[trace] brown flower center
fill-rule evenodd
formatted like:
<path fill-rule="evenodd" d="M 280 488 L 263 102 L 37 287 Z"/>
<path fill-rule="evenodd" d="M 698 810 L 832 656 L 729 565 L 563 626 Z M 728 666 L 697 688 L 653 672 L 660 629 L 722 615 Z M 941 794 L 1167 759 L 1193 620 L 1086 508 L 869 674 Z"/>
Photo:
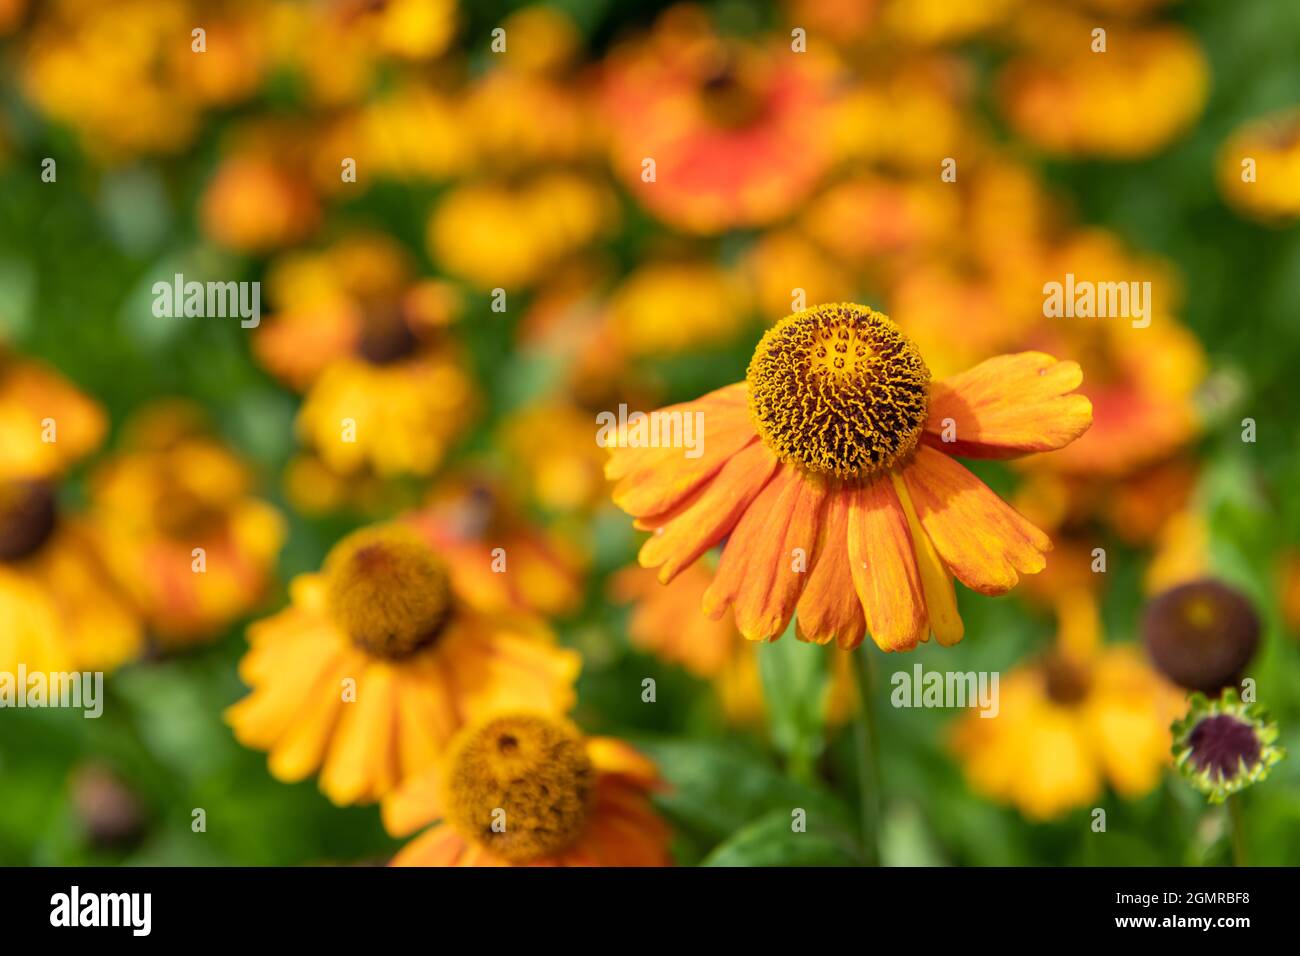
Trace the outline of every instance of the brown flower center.
<path fill-rule="evenodd" d="M 57 523 L 57 512 L 53 485 L 44 481 L 0 482 L 0 561 L 17 561 L 35 554 L 52 535 Z"/>
<path fill-rule="evenodd" d="M 534 861 L 561 851 L 572 845 L 584 830 L 594 794 L 595 773 L 578 730 L 566 721 L 532 715 L 501 716 L 468 733 L 454 750 L 445 784 L 446 817 L 455 830 L 497 855 L 517 864 Z"/>

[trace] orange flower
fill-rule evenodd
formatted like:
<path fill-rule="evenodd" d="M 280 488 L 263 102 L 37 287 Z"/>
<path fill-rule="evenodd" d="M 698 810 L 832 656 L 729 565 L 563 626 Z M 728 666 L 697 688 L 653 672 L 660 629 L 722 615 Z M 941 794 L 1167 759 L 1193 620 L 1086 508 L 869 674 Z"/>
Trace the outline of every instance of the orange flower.
<path fill-rule="evenodd" d="M 509 713 L 466 729 L 453 745 L 446 762 L 395 793 L 383 805 L 384 824 L 394 836 L 403 836 L 434 820 L 440 821 L 400 851 L 391 866 L 670 866 L 667 827 L 648 802 L 647 792 L 658 784 L 654 765 L 626 744 L 611 738 L 585 738 L 566 720 L 529 713 Z"/>
<path fill-rule="evenodd" d="M 1042 571 L 1051 541 L 950 456 L 1006 459 L 1065 446 L 1085 432 L 1091 422 L 1091 403 L 1072 392 L 1083 378 L 1078 365 L 1035 352 L 996 357 L 948 380 L 933 383 L 918 350 L 888 318 L 860 305 L 823 305 L 787 316 L 765 335 L 753 355 L 746 381 L 665 410 L 621 434 L 607 467 L 616 503 L 653 534 L 639 552 L 642 566 L 658 568 L 665 584 L 726 537 L 718 572 L 702 603 L 715 618 L 732 605 L 740 631 L 750 640 L 776 639 L 797 611 L 799 637 L 854 647 L 868 630 L 882 650 L 909 650 L 932 633 L 945 645 L 962 638 L 952 578 L 984 594 L 1004 594 L 1026 573 Z M 680 436 L 688 414 L 707 429 L 697 458 L 671 446 L 673 420 Z"/>
<path fill-rule="evenodd" d="M 80 392 L 53 370 L 40 363 L 7 355 L 0 351 L 0 470 L 0 479 L 27 480 L 57 476 L 100 444 L 107 429 L 107 418 L 98 404 Z"/>
<path fill-rule="evenodd" d="M 613 163 L 640 201 L 662 219 L 692 232 L 711 233 L 733 227 L 765 224 L 788 213 L 814 188 L 833 158 L 830 143 L 808 135 L 831 100 L 831 78 L 811 53 L 792 57 L 787 49 L 768 50 L 725 43 L 715 35 L 702 10 L 679 6 L 662 16 L 648 42 L 614 51 L 605 65 L 604 103 L 607 123 L 611 126 Z M 654 160 L 654 180 L 646 178 L 645 160 Z"/>
<path fill-rule="evenodd" d="M 505 490 L 484 476 L 474 475 L 443 481 L 424 507 L 407 515 L 406 520 L 445 558 L 456 590 L 466 601 L 481 610 L 492 612 L 510 611 L 539 613 L 547 616 L 572 612 L 581 599 L 583 558 L 567 541 L 531 524 Z"/>
<path fill-rule="evenodd" d="M 271 505 L 251 495 L 253 477 L 244 463 L 203 429 L 198 411 L 183 402 L 162 402 L 141 412 L 129 425 L 125 451 L 99 465 L 91 477 L 91 522 L 107 562 L 119 583 L 134 599 L 153 630 L 165 643 L 184 644 L 209 638 L 255 606 L 268 588 L 285 531 L 284 519 Z"/>
<path fill-rule="evenodd" d="M 241 744 L 269 752 L 269 770 L 278 779 L 296 782 L 320 768 L 320 789 L 338 805 L 377 800 L 406 779 L 429 768 L 463 722 L 505 707 L 528 707 L 562 714 L 572 705 L 580 662 L 577 653 L 555 647 L 550 633 L 536 620 L 480 614 L 461 601 L 443 560 L 411 528 L 398 524 L 367 527 L 339 541 L 327 556 L 322 574 L 302 574 L 290 585 L 291 606 L 249 628 L 250 649 L 240 664 L 240 675 L 253 691 L 225 713 Z"/>

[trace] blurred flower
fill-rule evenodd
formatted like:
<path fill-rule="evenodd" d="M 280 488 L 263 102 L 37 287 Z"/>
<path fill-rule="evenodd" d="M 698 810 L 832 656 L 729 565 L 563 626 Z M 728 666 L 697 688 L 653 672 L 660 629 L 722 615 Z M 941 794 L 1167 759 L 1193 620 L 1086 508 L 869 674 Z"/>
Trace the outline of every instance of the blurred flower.
<path fill-rule="evenodd" d="M 849 298 L 854 286 L 848 272 L 830 259 L 806 236 L 794 229 L 768 230 L 757 240 L 747 256 L 745 270 L 763 318 L 773 321 L 790 313 L 801 302 L 845 301 Z M 802 292 L 802 301 L 795 298 Z"/>
<path fill-rule="evenodd" d="M 469 474 L 444 480 L 432 492 L 427 503 L 404 518 L 444 557 L 456 591 L 469 604 L 485 612 L 531 612 L 550 617 L 572 612 L 581 600 L 585 557 L 564 538 L 530 522 L 505 488 L 485 475 Z"/>
<path fill-rule="evenodd" d="M 616 211 L 613 197 L 604 184 L 576 172 L 552 170 L 536 173 L 518 181 L 480 181 L 458 185 L 443 197 L 428 221 L 427 240 L 431 257 L 450 273 L 462 277 L 484 291 L 499 288 L 510 290 L 532 285 L 571 254 L 583 248 L 609 229 Z"/>
<path fill-rule="evenodd" d="M 1004 67 L 999 80 L 1000 99 L 1010 124 L 1024 138 L 1053 153 L 1075 156 L 1096 156 L 1112 159 L 1134 159 L 1157 152 L 1189 127 L 1201 113 L 1207 96 L 1208 66 L 1197 42 L 1183 29 L 1170 25 L 1141 27 L 1107 26 L 1105 52 L 1092 52 L 1092 32 L 1098 25 L 1093 18 L 1040 7 L 1036 15 L 1019 18 L 1025 49 Z"/>
<path fill-rule="evenodd" d="M 88 152 L 116 160 L 142 153 L 176 152 L 189 145 L 196 133 L 203 101 L 247 94 L 253 84 L 246 73 L 257 71 L 249 50 L 243 47 L 237 66 L 225 41 L 237 36 L 218 12 L 212 40 L 214 61 L 199 67 L 192 59 L 209 56 L 191 51 L 191 32 L 200 18 L 191 4 L 185 0 L 54 0 L 36 5 L 38 15 L 27 39 L 20 69 L 25 93 L 40 109 L 58 121 L 74 127 Z M 230 68 L 237 69 L 245 76 L 231 82 Z"/>
<path fill-rule="evenodd" d="M 1148 653 L 1156 667 L 1174 682 L 1186 689 L 1212 694 L 1240 680 L 1259 643 L 1260 620 L 1250 601 L 1242 594 L 1219 581 L 1207 578 L 1179 585 L 1156 596 L 1145 608 L 1142 620 L 1143 639 Z"/>
<path fill-rule="evenodd" d="M 1252 219 L 1274 224 L 1284 224 L 1300 218 L 1300 110 L 1292 109 L 1251 121 L 1233 132 L 1220 150 L 1217 167 L 1217 178 L 1221 194 L 1236 211 Z"/>
<path fill-rule="evenodd" d="M 79 822 L 84 829 L 91 845 L 100 849 L 126 849 L 137 843 L 145 832 L 145 812 L 140 799 L 120 776 L 104 764 L 93 762 L 78 766 L 70 782 L 71 801 Z"/>
<path fill-rule="evenodd" d="M 1227 797 L 1267 778 L 1272 767 L 1285 758 L 1286 750 L 1276 745 L 1278 727 L 1259 704 L 1242 704 L 1234 690 L 1226 688 L 1218 699 L 1207 699 L 1202 693 L 1192 693 L 1189 713 L 1173 725 L 1175 763 L 1183 776 L 1213 804 L 1222 803 Z"/>
<path fill-rule="evenodd" d="M 629 274 L 610 296 L 609 319 L 615 334 L 630 354 L 637 356 L 673 354 L 727 341 L 742 328 L 748 312 L 747 289 L 739 277 L 720 267 L 707 262 L 652 261 L 641 264 Z"/>
<path fill-rule="evenodd" d="M 0 450 L 0 480 L 29 480 L 56 477 L 103 442 L 108 420 L 100 406 L 43 363 L 19 357 L 0 348 Z"/>
<path fill-rule="evenodd" d="M 1300 635 L 1300 551 L 1293 549 L 1284 553 L 1281 560 L 1279 589 L 1281 597 L 1283 619 L 1288 630 L 1294 635 Z"/>
<path fill-rule="evenodd" d="M 991 0 L 976 4 L 953 3 L 948 0 L 883 0 L 882 25 L 893 34 L 912 42 L 930 44 L 949 43 L 966 39 L 978 33 L 1000 25 L 1016 12 L 1024 0 Z"/>
<path fill-rule="evenodd" d="M 322 106 L 335 106 L 360 100 L 375 84 L 386 61 L 425 62 L 444 53 L 454 36 L 457 13 L 455 0 L 322 0 L 312 3 L 275 3 L 264 12 L 268 22 L 264 30 L 273 40 L 276 61 L 303 77 L 312 100 Z"/>
<path fill-rule="evenodd" d="M 1169 722 L 1183 710 L 1182 696 L 1143 661 L 1134 647 L 1114 645 L 1081 649 L 1077 643 L 1067 650 L 1057 649 L 1041 660 L 1013 668 L 1001 681 L 998 715 L 990 717 L 973 712 L 958 720 L 951 742 L 973 790 L 1012 805 L 1033 820 L 1045 820 L 1098 800 L 1105 780 L 1124 798 L 1136 798 L 1156 787 L 1162 768 L 1169 764 Z"/>
<path fill-rule="evenodd" d="M 531 500 L 550 512 L 575 512 L 589 509 L 605 497 L 603 469 L 607 455 L 596 441 L 597 425 L 595 415 L 563 399 L 544 399 L 532 402 L 511 413 L 500 430 L 499 447 L 511 466 L 511 472 Z"/>
<path fill-rule="evenodd" d="M 687 671 L 695 677 L 712 681 L 726 720 L 735 725 L 760 725 L 767 715 L 758 660 L 759 646 L 745 640 L 728 619 L 712 619 L 700 613 L 700 605 L 711 581 L 711 574 L 702 561 L 694 563 L 666 585 L 659 585 L 654 571 L 636 566 L 626 567 L 610 578 L 610 595 L 616 601 L 634 606 L 627 625 L 631 644 Z M 832 656 L 831 675 L 826 687 L 825 712 L 828 723 L 837 725 L 849 717 L 857 705 L 849 653 L 836 651 Z"/>
<path fill-rule="evenodd" d="M 201 197 L 199 213 L 204 233 L 220 245 L 240 252 L 263 253 L 303 240 L 315 230 L 320 216 L 317 198 L 302 170 L 294 168 L 272 154 L 260 155 L 248 152 L 224 159 Z"/>
<path fill-rule="evenodd" d="M 244 462 L 207 432 L 198 409 L 181 401 L 160 401 L 137 413 L 127 425 L 122 449 L 97 467 L 90 478 L 90 523 L 116 581 L 133 598 L 151 629 L 165 644 L 177 646 L 209 639 L 258 605 L 271 582 L 275 564 L 286 530 L 282 516 L 269 504 L 252 496 L 253 477 Z"/>
<path fill-rule="evenodd" d="M 269 753 L 269 769 L 278 780 L 299 781 L 320 768 L 320 788 L 337 805 L 377 800 L 409 777 L 430 767 L 458 727 L 488 711 L 509 707 L 528 707 L 562 713 L 572 705 L 580 662 L 576 653 L 556 647 L 550 632 L 536 620 L 482 614 L 463 602 L 443 558 L 409 527 L 393 524 L 364 528 L 340 540 L 326 557 L 322 572 L 300 575 L 290 584 L 291 606 L 249 627 L 250 648 L 240 664 L 240 676 L 253 690 L 225 713 L 240 743 Z"/>
<path fill-rule="evenodd" d="M 1006 458 L 1063 447 L 1087 430 L 1092 418 L 1089 402 L 1073 392 L 1082 378 L 1079 366 L 1037 352 L 997 357 L 951 379 L 933 383 L 918 350 L 887 317 L 857 305 L 824 305 L 788 316 L 767 332 L 755 350 L 746 381 L 658 414 L 707 423 L 708 439 L 691 458 L 658 428 L 645 442 L 633 429 L 620 433 L 607 468 L 616 504 L 637 518 L 636 527 L 653 532 L 638 558 L 666 583 L 725 537 L 727 541 L 716 576 L 704 599 L 704 612 L 719 617 L 732 604 L 739 629 L 751 641 L 779 637 L 795 610 L 803 639 L 854 647 L 868 630 L 882 650 L 909 650 L 933 631 L 944 645 L 963 636 L 951 576 L 983 594 L 1001 594 L 1013 588 L 1021 574 L 1042 571 L 1050 541 L 951 457 Z"/>
<path fill-rule="evenodd" d="M 399 866 L 670 866 L 667 827 L 652 808 L 646 794 L 659 784 L 655 766 L 629 746 L 610 737 L 585 737 L 569 721 L 548 715 L 511 712 L 468 727 L 455 741 L 445 764 L 416 779 L 384 801 L 384 823 L 391 834 L 402 837 L 433 821 L 439 821 L 401 850 L 391 863 Z"/>
<path fill-rule="evenodd" d="M 99 445 L 106 429 L 106 418 L 100 406 L 46 367 L 10 355 L 0 358 L 0 669 L 13 672 L 20 662 L 32 670 L 59 671 L 73 669 L 110 670 L 138 654 L 143 642 L 142 626 L 127 600 L 108 578 L 100 552 L 81 518 L 64 512 L 57 500 L 57 480 L 68 467 Z"/>
<path fill-rule="evenodd" d="M 268 280 L 271 297 L 280 309 L 258 328 L 253 348 L 260 361 L 289 385 L 307 392 L 297 420 L 297 431 L 318 462 L 337 475 L 364 477 L 367 468 L 382 479 L 401 474 L 430 475 L 468 424 L 477 399 L 475 387 L 445 329 L 459 315 L 460 301 L 452 287 L 437 280 L 416 281 L 403 247 L 382 235 L 356 234 L 340 240 L 323 251 L 290 255 L 273 264 Z M 306 490 L 305 504 L 322 504 L 341 496 Z"/>
<path fill-rule="evenodd" d="M 831 140 L 820 132 L 833 92 L 828 65 L 810 53 L 793 55 L 781 43 L 765 49 L 718 38 L 702 9 L 692 6 L 676 6 L 660 16 L 650 37 L 612 50 L 604 65 L 603 107 L 610 131 L 613 166 L 631 191 L 653 213 L 673 225 L 698 234 L 766 224 L 791 212 L 813 189 L 832 162 Z M 654 161 L 654 179 L 647 179 L 645 160 Z"/>

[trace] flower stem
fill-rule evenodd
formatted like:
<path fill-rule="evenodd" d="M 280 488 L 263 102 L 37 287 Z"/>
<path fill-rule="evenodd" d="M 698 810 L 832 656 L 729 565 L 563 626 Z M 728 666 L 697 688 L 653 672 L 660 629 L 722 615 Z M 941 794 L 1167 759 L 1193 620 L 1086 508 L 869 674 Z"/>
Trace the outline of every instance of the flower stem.
<path fill-rule="evenodd" d="M 869 866 L 879 866 L 880 772 L 877 729 L 872 691 L 875 670 L 873 649 L 859 648 L 853 652 L 855 681 L 859 700 L 854 725 L 858 774 L 861 833 L 864 863 Z"/>
<path fill-rule="evenodd" d="M 1230 820 L 1233 857 L 1234 866 L 1243 867 L 1248 865 L 1247 860 L 1244 818 L 1240 795 L 1233 795 L 1227 799 L 1228 812 Z"/>

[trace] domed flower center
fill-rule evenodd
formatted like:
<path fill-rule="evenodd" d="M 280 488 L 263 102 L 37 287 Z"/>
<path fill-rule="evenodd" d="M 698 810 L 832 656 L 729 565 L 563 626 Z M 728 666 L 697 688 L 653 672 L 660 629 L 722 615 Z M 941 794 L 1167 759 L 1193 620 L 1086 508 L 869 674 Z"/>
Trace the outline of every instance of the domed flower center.
<path fill-rule="evenodd" d="M 531 862 L 571 847 L 584 830 L 594 793 L 595 774 L 579 732 L 566 721 L 531 715 L 512 715 L 495 718 L 464 737 L 453 754 L 445 784 L 446 818 L 456 830 L 498 856 L 515 863 Z"/>
<path fill-rule="evenodd" d="M 1059 652 L 1048 653 L 1042 662 L 1042 669 L 1045 691 L 1049 699 L 1059 705 L 1067 707 L 1077 705 L 1087 697 L 1091 683 L 1090 675 L 1085 667 Z"/>
<path fill-rule="evenodd" d="M 395 363 L 412 355 L 418 346 L 418 342 L 399 306 L 395 304 L 375 304 L 365 310 L 360 336 L 357 343 L 357 353 L 370 364 L 383 366 Z"/>
<path fill-rule="evenodd" d="M 1209 771 L 1212 778 L 1229 779 L 1237 776 L 1243 765 L 1248 772 L 1261 762 L 1262 746 L 1253 725 L 1230 714 L 1221 713 L 1204 718 L 1192 729 L 1187 740 L 1191 750 L 1188 758 L 1198 771 Z"/>
<path fill-rule="evenodd" d="M 431 548 L 411 530 L 398 526 L 384 526 L 357 531 L 337 543 L 325 560 L 328 606 L 336 623 L 357 647 L 375 657 L 400 661 L 431 645 L 444 630 L 451 613 L 451 595 L 447 570 Z"/>
<path fill-rule="evenodd" d="M 844 480 L 863 479 L 888 468 L 915 450 L 927 418 L 930 373 L 914 344 L 886 316 L 855 304 L 817 306 L 784 318 L 762 337 L 747 372 L 751 413 L 759 434 L 778 457 L 816 473 Z"/>
<path fill-rule="evenodd" d="M 1222 688 L 1236 683 L 1258 646 L 1261 626 L 1258 616 L 1246 596 L 1214 579 L 1203 579 L 1182 584 L 1157 596 L 1146 608 L 1143 619 L 1143 638 L 1148 653 L 1156 667 L 1174 682 L 1187 689 L 1213 694 Z"/>
<path fill-rule="evenodd" d="M 17 561 L 35 554 L 52 534 L 57 522 L 54 488 L 49 483 L 41 481 L 0 482 L 0 561 Z"/>

